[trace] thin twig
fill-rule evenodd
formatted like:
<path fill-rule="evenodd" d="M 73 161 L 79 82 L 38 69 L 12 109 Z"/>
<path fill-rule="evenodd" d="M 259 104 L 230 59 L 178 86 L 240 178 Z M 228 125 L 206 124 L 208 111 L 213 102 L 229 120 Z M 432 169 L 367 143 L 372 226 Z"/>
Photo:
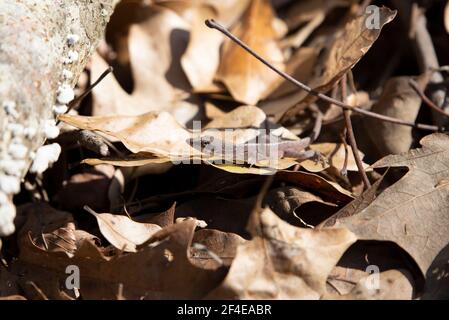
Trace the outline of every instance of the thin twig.
<path fill-rule="evenodd" d="M 275 67 L 270 63 L 255 52 L 243 42 L 224 27 L 212 19 L 204 21 L 209 28 L 212 28 L 218 30 L 231 39 L 265 65 L 269 68 L 288 81 L 310 94 L 330 103 L 332 103 L 344 109 L 350 110 L 382 121 L 413 127 L 419 129 L 433 131 L 440 131 L 441 127 L 430 125 L 410 122 L 395 118 L 390 117 L 372 112 L 358 107 L 353 107 L 347 104 L 332 98 L 322 93 L 317 92 L 306 85 L 280 70 Z"/>
<path fill-rule="evenodd" d="M 310 135 L 309 134 L 310 139 L 310 143 L 313 143 L 319 136 L 321 132 L 324 114 L 321 111 L 315 104 L 311 104 L 308 108 L 314 113 L 315 117 L 315 121 L 314 126 Z"/>
<path fill-rule="evenodd" d="M 73 108 L 79 104 L 98 84 L 110 73 L 114 71 L 113 70 L 112 66 L 109 66 L 99 77 L 96 81 L 87 88 L 81 95 L 76 98 L 71 102 L 70 101 L 68 112 Z"/>
<path fill-rule="evenodd" d="M 418 84 L 415 80 L 411 79 L 410 79 L 409 83 L 411 86 L 416 92 L 420 97 L 425 104 L 436 112 L 444 116 L 449 117 L 449 113 L 448 115 L 444 110 L 440 108 L 431 100 L 430 100 L 420 88 Z"/>
<path fill-rule="evenodd" d="M 79 105 L 80 102 L 98 85 L 107 75 L 113 71 L 113 67 L 109 66 L 100 76 L 96 81 L 92 84 L 79 96 L 69 103 L 67 111 L 64 113 L 69 113 L 72 109 Z M 57 124 L 61 123 L 60 122 L 59 118 L 56 123 Z"/>
<path fill-rule="evenodd" d="M 341 139 L 343 143 L 344 147 L 345 154 L 344 159 L 343 167 L 340 172 L 340 173 L 343 177 L 347 177 L 348 173 L 347 169 L 348 165 L 349 155 L 348 149 L 348 145 L 346 141 L 347 132 L 346 127 L 341 135 Z"/>
<path fill-rule="evenodd" d="M 366 189 L 370 188 L 371 184 L 369 180 L 363 167 L 363 165 L 358 149 L 355 137 L 351 120 L 350 112 L 351 111 L 347 109 L 343 111 L 347 131 L 347 135 L 356 163 L 359 173 L 361 176 Z M 346 73 L 341 80 L 340 84 L 341 88 L 342 101 L 346 101 L 347 95 L 347 85 L 346 87 L 347 78 Z"/>

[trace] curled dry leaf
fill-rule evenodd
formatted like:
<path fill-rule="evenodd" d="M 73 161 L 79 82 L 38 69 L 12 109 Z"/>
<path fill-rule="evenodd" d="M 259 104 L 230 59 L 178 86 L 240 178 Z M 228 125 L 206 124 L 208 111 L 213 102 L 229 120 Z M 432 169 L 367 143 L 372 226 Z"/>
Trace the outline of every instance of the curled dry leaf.
<path fill-rule="evenodd" d="M 318 175 L 317 174 L 299 171 L 289 171 L 285 170 L 283 171 L 279 171 L 276 175 L 276 179 L 294 184 L 312 190 L 317 194 L 321 195 L 323 199 L 328 199 L 333 202 L 339 204 L 346 204 L 353 200 L 353 196 L 350 191 L 346 190 L 336 183 L 332 181 L 329 181 Z"/>
<path fill-rule="evenodd" d="M 387 116 L 412 122 L 415 122 L 421 107 L 422 101 L 420 97 L 409 83 L 412 77 L 396 77 L 387 81 L 379 101 L 373 105 L 372 111 Z M 364 118 L 363 123 L 366 129 L 365 130 L 377 150 L 374 156 L 378 159 L 389 154 L 397 154 L 408 151 L 412 146 L 414 142 L 412 132 L 413 127 L 401 126 L 372 119 Z"/>
<path fill-rule="evenodd" d="M 202 154 L 200 150 L 192 147 L 190 139 L 199 136 L 216 138 L 231 145 L 242 144 L 256 138 L 261 134 L 261 129 L 270 129 L 270 134 L 277 136 L 282 140 L 299 140 L 299 138 L 283 127 L 268 122 L 268 128 L 265 113 L 255 106 L 242 106 L 213 120 L 199 133 L 192 132 L 183 127 L 168 112 L 151 112 L 137 116 L 105 116 L 89 117 L 69 115 L 61 115 L 59 119 L 71 125 L 84 129 L 98 131 L 121 141 L 129 150 L 135 154 L 123 159 L 106 158 L 105 160 L 87 160 L 91 164 L 105 163 L 122 166 L 137 166 L 195 159 L 212 160 L 223 160 L 224 153 L 209 156 Z M 292 159 L 286 158 L 274 162 L 274 169 L 284 169 L 299 163 Z M 230 171 L 235 168 L 243 173 L 254 173 L 263 174 L 266 170 L 254 172 L 249 168 L 239 166 L 217 167 Z M 271 167 L 268 171 L 272 171 Z"/>
<path fill-rule="evenodd" d="M 104 79 L 93 91 L 93 115 L 112 115 L 116 114 L 131 115 L 136 115 L 152 111 L 160 111 L 164 110 L 172 113 L 179 122 L 186 123 L 192 119 L 198 111 L 198 106 L 187 101 L 189 97 L 190 85 L 180 65 L 180 58 L 184 54 L 189 35 L 189 24 L 174 12 L 166 8 L 154 6 L 142 6 L 140 14 L 147 18 L 142 21 L 130 26 L 128 40 L 128 51 L 134 82 L 134 90 L 130 95 L 125 91 L 114 77 L 110 76 Z M 92 79 L 96 80 L 99 76 L 109 65 L 97 54 L 93 56 L 91 65 Z"/>
<path fill-rule="evenodd" d="M 253 105 L 266 96 L 281 80 L 278 76 L 246 52 L 236 44 L 229 40 L 224 43 L 221 62 L 216 77 L 216 79 L 224 83 L 227 87 L 234 98 L 238 101 L 248 104 Z M 283 55 L 277 43 L 277 35 L 273 26 L 274 18 L 274 13 L 269 0 L 253 0 L 244 14 L 241 20 L 233 30 L 233 33 L 241 39 L 257 52 L 281 70 L 285 69 Z"/>
<path fill-rule="evenodd" d="M 449 195 L 449 173 L 447 164 L 449 160 L 449 137 L 443 134 L 433 134 L 421 139 L 422 149 L 415 149 L 399 155 L 390 155 L 380 160 L 373 165 L 374 168 L 388 167 L 406 167 L 410 170 L 404 177 L 381 193 L 369 206 L 363 207 L 358 213 L 337 220 L 336 226 L 345 226 L 356 234 L 359 239 L 386 241 L 393 241 L 410 254 L 425 275 L 433 272 L 429 268 L 437 256 L 443 256 L 448 257 L 447 246 L 449 236 L 447 232 L 449 219 L 447 210 Z"/>
<path fill-rule="evenodd" d="M 366 208 L 373 202 L 376 197 L 377 189 L 378 191 L 379 186 L 383 180 L 384 176 L 382 178 L 378 179 L 372 186 L 365 191 L 358 197 L 341 209 L 335 214 L 321 223 L 318 227 L 330 227 L 334 226 L 337 220 L 354 215 Z"/>
<path fill-rule="evenodd" d="M 345 148 L 344 144 L 326 143 L 311 144 L 310 148 L 319 152 L 328 159 L 328 162 L 330 166 L 340 171 L 344 168 L 345 154 Z M 311 172 L 322 172 L 325 168 L 322 163 L 311 160 L 306 160 L 301 163 L 301 166 L 305 169 Z M 348 156 L 348 162 L 346 168 L 349 171 L 358 171 L 358 169 L 354 157 L 352 149 L 349 147 L 347 148 Z M 366 163 L 362 163 L 366 171 L 370 171 L 369 167 Z M 364 154 L 359 150 L 359 154 L 362 160 L 364 158 Z"/>
<path fill-rule="evenodd" d="M 316 92 L 325 92 L 332 88 L 348 70 L 350 70 L 367 52 L 377 39 L 384 25 L 392 21 L 396 15 L 396 11 L 391 10 L 385 7 L 379 8 L 379 28 L 369 28 L 369 19 L 373 19 L 369 12 L 353 19 L 345 25 L 341 33 L 336 36 L 322 63 L 323 69 L 319 77 L 312 80 L 309 84 Z M 283 117 L 284 120 L 295 116 L 304 106 L 316 101 L 317 97 L 309 95 L 303 91 L 298 92 L 285 98 L 284 102 L 290 107 Z"/>
<path fill-rule="evenodd" d="M 205 26 L 204 21 L 211 18 L 215 17 L 215 13 L 212 8 L 204 6 L 195 6 L 192 10 L 192 25 L 189 44 L 186 51 L 181 60 L 181 64 L 192 86 L 196 90 L 200 90 L 212 84 L 220 62 L 220 47 L 224 39 L 222 34 Z"/>
<path fill-rule="evenodd" d="M 284 220 L 291 223 L 290 221 L 300 222 L 303 227 L 306 223 L 299 215 L 301 210 L 300 208 L 303 204 L 314 202 L 322 204 L 326 206 L 336 207 L 335 204 L 325 201 L 320 197 L 311 192 L 302 189 L 298 187 L 285 186 L 278 188 L 269 191 L 265 199 L 265 204 L 269 206 L 271 210 Z M 319 216 L 319 212 L 316 212 L 315 216 Z"/>
<path fill-rule="evenodd" d="M 237 254 L 223 283 L 208 296 L 208 298 L 229 299 L 317 299 L 326 293 L 326 280 L 332 269 L 349 246 L 356 241 L 356 237 L 346 229 L 336 229 L 314 230 L 293 227 L 280 219 L 268 209 L 264 209 L 260 214 L 260 234 L 254 235 L 253 239 L 237 247 Z"/>
<path fill-rule="evenodd" d="M 20 214 L 25 217 L 26 221 L 19 231 L 19 239 L 29 242 L 29 236 L 37 247 L 48 252 L 57 252 L 65 254 L 68 257 L 73 257 L 80 243 L 86 241 L 99 242 L 98 238 L 82 230 L 77 229 L 73 215 L 64 211 L 60 211 L 53 208 L 46 203 L 41 203 L 37 204 L 33 203 L 24 206 L 20 208 Z"/>
<path fill-rule="evenodd" d="M 108 194 L 120 194 L 121 187 L 123 186 L 116 175 L 116 171 L 113 166 L 105 164 L 101 164 L 99 165 L 72 176 L 68 180 L 63 182 L 63 186 L 53 199 L 61 206 L 59 207 L 68 210 L 81 210 L 85 204 L 96 210 L 109 210 L 111 199 Z"/>
<path fill-rule="evenodd" d="M 184 128 L 167 112 L 150 112 L 137 116 L 103 116 L 89 117 L 66 115 L 59 116 L 61 120 L 67 123 L 80 128 L 101 132 L 118 139 L 133 153 L 144 152 L 150 152 L 157 155 L 163 155 L 167 156 L 173 154 L 173 150 L 178 150 L 180 155 L 189 154 L 195 152 L 186 142 L 191 136 L 188 131 Z"/>
<path fill-rule="evenodd" d="M 203 268 L 216 268 L 222 265 L 229 267 L 235 257 L 238 246 L 247 242 L 240 236 L 233 233 L 228 233 L 212 229 L 204 229 L 196 232 L 192 241 L 193 245 L 200 243 L 201 247 L 195 246 L 199 249 L 191 250 L 192 257 L 196 258 L 192 260 L 194 264 Z"/>
<path fill-rule="evenodd" d="M 135 252 L 137 251 L 136 247 L 146 242 L 155 234 L 163 228 L 155 224 L 143 223 L 136 222 L 125 216 L 106 213 L 97 213 L 88 207 L 85 207 L 86 211 L 92 214 L 97 220 L 101 232 L 106 239 L 115 247 L 120 250 L 127 252 Z"/>
<path fill-rule="evenodd" d="M 66 291 L 64 284 L 67 276 L 65 272 L 67 265 L 77 265 L 80 269 L 80 294 L 83 299 L 116 299 L 119 285 L 124 283 L 122 295 L 127 299 L 200 299 L 218 285 L 225 275 L 226 268 L 214 268 L 204 269 L 193 264 L 188 253 L 196 225 L 195 221 L 189 220 L 182 223 L 171 225 L 158 232 L 154 237 L 154 241 L 135 253 L 120 254 L 113 256 L 106 256 L 106 252 L 91 241 L 84 241 L 79 244 L 72 259 L 59 252 L 46 251 L 38 247 L 26 233 L 22 233 L 20 244 L 20 258 L 11 266 L 14 271 L 43 289 L 50 299 L 63 298 L 61 290 Z"/>
<path fill-rule="evenodd" d="M 176 206 L 175 202 L 169 209 L 161 213 L 154 215 L 156 214 L 150 214 L 140 215 L 135 217 L 134 220 L 141 223 L 146 223 L 155 224 L 163 228 L 164 227 L 174 224 L 174 215 Z"/>

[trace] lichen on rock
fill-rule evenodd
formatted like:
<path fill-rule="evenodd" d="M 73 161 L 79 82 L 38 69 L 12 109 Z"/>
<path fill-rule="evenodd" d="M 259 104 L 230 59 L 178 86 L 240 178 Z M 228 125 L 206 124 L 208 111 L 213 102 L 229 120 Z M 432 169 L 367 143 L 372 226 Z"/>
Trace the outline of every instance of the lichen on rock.
<path fill-rule="evenodd" d="M 65 105 L 73 99 L 72 91 L 90 56 L 96 48 L 115 5 L 119 0 L 1 0 L 0 5 L 0 102 L 0 160 L 4 164 L 0 169 L 0 192 L 7 200 L 0 202 L 0 236 L 10 235 L 15 229 L 10 227 L 15 216 L 11 197 L 21 189 L 17 187 L 31 165 L 33 156 L 44 143 L 47 138 L 54 137 L 55 129 L 49 134 L 48 121 L 54 119 L 62 108 L 54 109 L 55 105 Z M 24 165 L 12 167 L 7 165 L 19 157 Z"/>

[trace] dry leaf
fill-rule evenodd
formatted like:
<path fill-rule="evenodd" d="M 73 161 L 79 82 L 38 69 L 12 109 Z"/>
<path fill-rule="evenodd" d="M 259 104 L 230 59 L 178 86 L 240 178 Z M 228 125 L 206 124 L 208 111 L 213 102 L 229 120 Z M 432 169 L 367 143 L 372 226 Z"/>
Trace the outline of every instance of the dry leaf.
<path fill-rule="evenodd" d="M 114 192 L 120 194 L 120 190 L 122 185 L 115 177 L 115 168 L 110 165 L 103 164 L 99 165 L 72 176 L 68 180 L 63 182 L 63 186 L 53 199 L 60 205 L 60 208 L 70 211 L 82 209 L 84 205 L 87 205 L 96 211 L 109 210 L 111 198 L 109 196 L 109 192 Z"/>
<path fill-rule="evenodd" d="M 449 172 L 446 164 L 449 158 L 449 138 L 443 134 L 433 134 L 421 139 L 422 148 L 409 151 L 400 155 L 390 155 L 380 160 L 373 165 L 374 168 L 388 167 L 408 167 L 409 171 L 403 178 L 381 193 L 370 205 L 354 215 L 338 220 L 336 226 L 343 225 L 355 233 L 359 239 L 387 241 L 394 242 L 410 254 L 425 275 L 433 261 L 437 256 L 445 253 L 449 242 L 448 226 L 446 222 L 448 221 L 447 202 L 449 190 Z"/>
<path fill-rule="evenodd" d="M 324 70 L 320 73 L 321 75 L 309 84 L 316 92 L 325 92 L 332 88 L 335 83 L 363 57 L 377 39 L 384 25 L 392 21 L 396 15 L 396 12 L 382 6 L 379 10 L 379 28 L 367 28 L 367 21 L 372 18 L 370 13 L 366 13 L 359 17 L 355 18 L 346 24 L 341 33 L 336 36 L 332 45 L 328 51 L 323 63 Z M 304 106 L 316 101 L 316 97 L 300 91 L 297 93 L 285 98 L 285 103 L 287 103 L 287 107 L 292 107 L 284 114 L 283 119 L 287 119 L 295 116 Z"/>
<path fill-rule="evenodd" d="M 220 60 L 220 47 L 224 39 L 222 34 L 205 26 L 204 21 L 215 17 L 215 12 L 210 7 L 202 6 L 197 6 L 192 9 L 192 25 L 189 44 L 186 51 L 181 60 L 181 64 L 193 88 L 199 90 L 212 84 L 214 78 L 219 66 Z"/>
<path fill-rule="evenodd" d="M 237 254 L 223 283 L 208 296 L 208 298 L 229 299 L 319 299 L 326 291 L 326 280 L 330 272 L 345 251 L 356 239 L 352 233 L 345 229 L 329 229 L 318 231 L 294 227 L 284 222 L 268 209 L 264 209 L 260 214 L 261 234 L 256 236 L 251 240 L 237 248 Z"/>
<path fill-rule="evenodd" d="M 378 102 L 374 104 L 371 111 L 375 112 L 379 114 L 411 122 L 415 122 L 421 107 L 422 101 L 420 97 L 410 85 L 409 82 L 413 77 L 403 77 L 393 78 L 387 81 L 381 96 Z M 397 154 L 408 151 L 412 146 L 414 142 L 412 132 L 413 128 L 405 126 L 401 126 L 372 119 L 364 118 L 363 121 L 367 135 L 369 136 L 378 152 L 371 152 L 377 159 L 390 154 Z"/>
<path fill-rule="evenodd" d="M 71 294 L 63 285 L 67 276 L 65 272 L 67 265 L 77 265 L 80 269 L 80 292 L 83 299 L 116 299 L 119 285 L 124 284 L 122 293 L 124 298 L 129 299 L 197 299 L 201 298 L 219 283 L 224 277 L 224 268 L 206 270 L 192 264 L 191 259 L 188 254 L 196 225 L 193 219 L 180 224 L 171 225 L 158 232 L 154 237 L 154 241 L 135 253 L 120 254 L 112 257 L 106 255 L 105 249 L 99 247 L 90 241 L 84 241 L 79 244 L 73 258 L 69 258 L 64 254 L 57 252 L 45 251 L 34 244 L 33 240 L 37 235 L 33 234 L 29 237 L 26 230 L 22 230 L 22 235 L 20 241 L 20 257 L 12 266 L 13 271 L 32 281 L 42 289 L 50 299 L 63 298 L 63 292 Z"/>
<path fill-rule="evenodd" d="M 235 257 L 238 246 L 246 242 L 243 238 L 236 234 L 223 232 L 218 230 L 210 229 L 196 231 L 192 241 L 193 245 L 198 244 L 202 246 L 192 252 L 192 256 L 195 257 L 194 262 L 197 266 L 201 266 L 203 268 L 215 268 L 222 265 L 229 267 Z"/>
<path fill-rule="evenodd" d="M 124 91 L 116 79 L 111 76 L 104 79 L 93 91 L 93 115 L 112 115 L 116 114 L 131 115 L 137 115 L 152 111 L 159 111 L 163 110 L 171 112 L 178 121 L 184 124 L 191 120 L 198 113 L 198 106 L 187 101 L 189 97 L 190 86 L 186 77 L 181 68 L 180 59 L 185 51 L 189 35 L 189 24 L 175 13 L 168 9 L 154 6 L 147 6 L 140 8 L 142 16 L 146 16 L 145 20 L 130 27 L 128 39 L 128 46 L 129 56 L 134 82 L 134 88 L 131 95 Z M 109 66 L 98 54 L 93 56 L 91 70 L 94 81 Z"/>
<path fill-rule="evenodd" d="M 325 201 L 320 197 L 309 191 L 296 187 L 286 186 L 278 188 L 269 191 L 264 200 L 264 204 L 269 206 L 270 209 L 286 222 L 294 225 L 298 225 L 303 227 L 308 226 L 309 222 L 302 218 L 303 214 L 302 205 L 313 202 L 321 204 L 324 206 L 337 207 L 337 205 Z M 318 220 L 320 216 L 321 212 L 317 212 L 321 207 L 314 210 L 312 213 Z"/>
<path fill-rule="evenodd" d="M 46 203 L 40 203 L 38 204 L 28 204 L 20 208 L 20 214 L 26 217 L 26 221 L 20 230 L 19 237 L 24 238 L 28 238 L 28 233 L 40 235 L 33 239 L 36 246 L 45 251 L 62 253 L 69 257 L 73 257 L 79 244 L 85 241 L 99 242 L 98 238 L 82 230 L 77 229 L 75 221 L 71 213 L 60 211 L 53 208 Z"/>
<path fill-rule="evenodd" d="M 242 106 L 211 121 L 201 132 L 196 134 L 183 127 L 167 112 L 152 112 L 136 116 L 105 116 L 89 117 L 69 115 L 61 115 L 59 119 L 71 125 L 84 129 L 100 132 L 119 140 L 133 153 L 141 153 L 124 159 L 107 158 L 103 161 L 99 160 L 87 160 L 91 164 L 106 163 L 116 165 L 130 166 L 152 164 L 161 164 L 169 162 L 195 159 L 207 161 L 222 160 L 225 155 L 221 153 L 209 155 L 202 154 L 200 150 L 192 147 L 190 139 L 198 136 L 216 138 L 231 145 L 242 144 L 254 139 L 260 135 L 262 130 L 270 130 L 268 134 L 276 136 L 281 140 L 299 140 L 299 138 L 285 128 L 266 121 L 266 116 L 259 108 L 252 106 Z M 259 161 L 258 166 L 269 166 L 269 169 L 261 169 L 260 174 L 264 172 L 271 172 L 275 169 L 285 169 L 298 163 L 293 159 L 285 158 L 278 161 Z M 252 169 L 241 166 L 218 167 L 230 171 L 235 167 L 243 173 L 250 173 Z"/>
<path fill-rule="evenodd" d="M 337 220 L 343 218 L 351 216 L 361 211 L 369 206 L 373 202 L 376 197 L 377 189 L 378 191 L 379 186 L 383 180 L 383 177 L 376 181 L 373 185 L 362 194 L 344 207 L 331 217 L 322 222 L 319 227 L 330 227 L 334 226 Z"/>
<path fill-rule="evenodd" d="M 269 91 L 281 81 L 279 77 L 236 44 L 227 39 L 224 45 L 220 66 L 216 78 L 225 84 L 234 98 L 238 101 L 252 105 L 256 104 L 260 99 L 265 98 Z M 274 14 L 269 0 L 253 0 L 236 28 L 233 29 L 233 33 L 241 39 L 262 56 L 280 69 L 284 69 L 283 55 L 276 42 L 277 36 L 274 28 L 273 28 Z"/>
<path fill-rule="evenodd" d="M 339 171 L 343 170 L 345 158 L 345 147 L 343 144 L 327 143 L 317 143 L 310 146 L 311 149 L 318 151 L 327 158 L 329 165 Z M 301 163 L 301 166 L 308 171 L 313 172 L 320 172 L 327 168 L 322 165 L 322 163 L 311 160 L 306 160 Z M 358 171 L 357 165 L 351 148 L 348 146 L 347 150 L 348 154 L 348 162 L 346 168 L 349 171 Z M 366 163 L 362 163 L 366 171 L 370 171 L 369 167 Z M 362 160 L 364 158 L 364 154 L 359 150 L 359 154 Z"/>
<path fill-rule="evenodd" d="M 86 210 L 93 215 L 94 215 L 97 220 L 100 230 L 104 237 L 115 247 L 120 250 L 127 252 L 135 252 L 137 251 L 136 247 L 146 242 L 155 234 L 163 228 L 155 224 L 143 223 L 136 222 L 125 216 L 106 213 L 97 213 L 86 206 Z"/>
<path fill-rule="evenodd" d="M 317 194 L 321 195 L 323 199 L 327 199 L 338 204 L 346 204 L 353 200 L 353 195 L 348 191 L 343 188 L 338 184 L 332 181 L 329 181 L 318 175 L 317 174 L 299 171 L 285 171 L 279 171 L 276 175 L 276 179 L 287 182 L 312 190 Z"/>

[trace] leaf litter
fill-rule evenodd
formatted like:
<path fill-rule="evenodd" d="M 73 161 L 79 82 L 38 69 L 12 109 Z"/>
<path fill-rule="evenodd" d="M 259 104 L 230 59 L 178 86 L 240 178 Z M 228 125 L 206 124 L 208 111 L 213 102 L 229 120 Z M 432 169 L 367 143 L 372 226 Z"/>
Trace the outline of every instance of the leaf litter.
<path fill-rule="evenodd" d="M 432 133 L 417 124 L 427 124 L 442 129 L 447 106 L 442 105 L 437 119 L 422 96 L 433 98 L 432 70 L 421 71 L 425 58 L 403 47 L 407 43 L 419 46 L 420 40 L 408 37 L 420 25 L 404 27 L 402 7 L 367 6 L 366 1 L 279 1 L 259 0 L 237 1 L 121 1 L 112 17 L 103 43 L 92 58 L 86 72 L 92 83 L 111 65 L 115 68 L 72 112 L 60 116 L 65 134 L 61 158 L 47 173 L 25 177 L 23 191 L 17 199 L 16 235 L 1 241 L 0 300 L 39 299 L 448 299 L 448 233 L 449 139 L 445 132 Z M 444 15 L 428 21 L 430 29 L 418 30 L 416 38 L 427 32 L 434 40 L 435 50 L 446 65 L 444 37 L 448 37 L 447 4 Z M 204 25 L 207 18 L 216 20 L 269 63 L 278 75 L 224 33 Z M 206 153 L 210 141 L 222 142 L 233 150 L 244 148 L 246 159 L 228 159 L 225 152 Z M 108 152 L 98 152 L 79 141 L 81 129 L 100 138 Z M 278 148 L 274 163 L 262 157 L 250 158 L 251 145 Z M 80 269 L 80 288 L 68 288 L 66 268 L 71 265 Z M 381 68 L 372 68 L 372 61 L 395 49 L 400 57 L 390 56 Z M 315 91 L 311 94 L 298 88 L 298 84 L 279 76 L 283 71 Z M 434 15 L 436 4 L 428 2 L 428 15 Z M 270 176 L 274 176 L 266 193 L 261 192 Z M 373 185 L 365 186 L 362 173 Z M 332 103 L 326 96 L 347 104 Z M 347 132 L 354 130 L 355 142 Z M 447 79 L 446 68 L 439 71 Z M 378 5 L 393 5 L 381 0 Z M 200 149 L 192 144 L 199 139 Z"/>

